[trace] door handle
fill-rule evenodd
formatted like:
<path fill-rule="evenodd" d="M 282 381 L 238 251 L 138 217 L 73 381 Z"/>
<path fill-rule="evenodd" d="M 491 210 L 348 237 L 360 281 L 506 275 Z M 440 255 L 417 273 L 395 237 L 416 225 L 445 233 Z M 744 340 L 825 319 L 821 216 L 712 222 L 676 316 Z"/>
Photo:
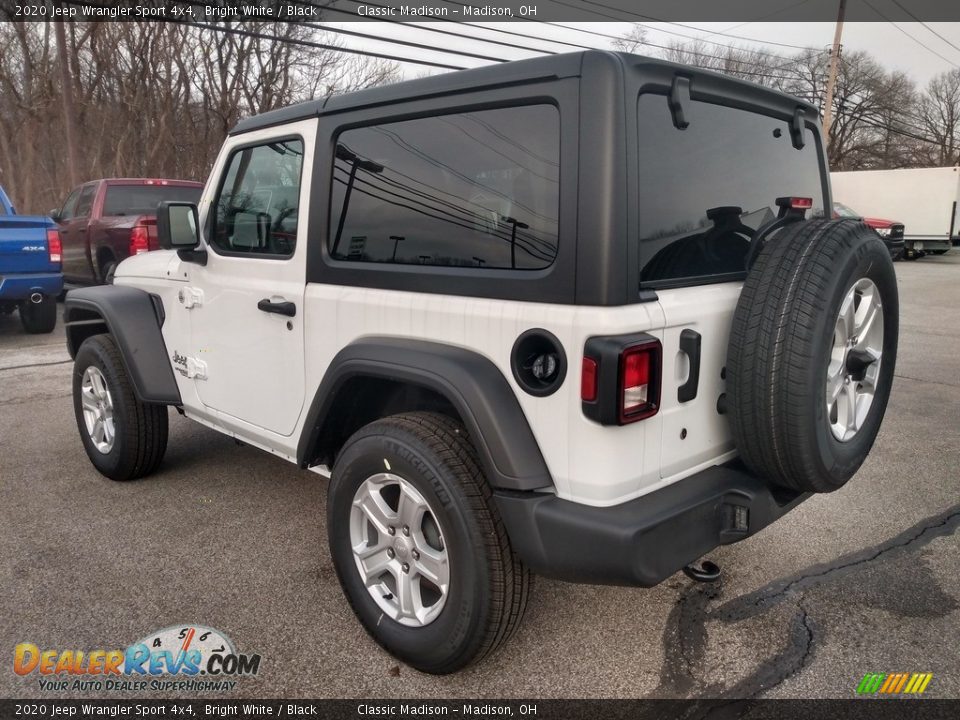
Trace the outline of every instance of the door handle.
<path fill-rule="evenodd" d="M 701 335 L 690 329 L 684 329 L 680 334 L 679 349 L 688 356 L 690 365 L 688 378 L 686 382 L 678 388 L 677 395 L 679 403 L 687 402 L 696 398 L 698 392 L 700 365 L 701 343 Z"/>
<path fill-rule="evenodd" d="M 269 313 L 273 313 L 293 317 L 296 315 L 296 306 L 293 302 L 285 301 L 273 302 L 268 298 L 264 298 L 259 301 L 257 306 L 259 310 Z"/>

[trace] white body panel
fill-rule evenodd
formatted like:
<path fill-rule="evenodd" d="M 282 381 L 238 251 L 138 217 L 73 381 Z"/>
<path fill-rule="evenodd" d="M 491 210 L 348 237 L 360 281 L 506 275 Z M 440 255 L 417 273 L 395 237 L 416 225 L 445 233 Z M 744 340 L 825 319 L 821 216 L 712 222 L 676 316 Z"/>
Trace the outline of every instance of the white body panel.
<path fill-rule="evenodd" d="M 717 285 L 710 289 L 714 302 L 702 305 L 703 287 L 660 292 L 672 311 L 681 317 L 680 307 L 696 313 L 696 325 L 704 335 L 700 392 L 695 400 L 680 407 L 676 396 L 677 388 L 686 378 L 673 373 L 679 329 L 664 335 L 664 303 L 655 302 L 612 308 L 567 306 L 310 284 L 305 299 L 307 387 L 316 389 L 336 351 L 363 336 L 389 336 L 422 339 L 459 346 L 478 352 L 494 362 L 513 388 L 540 447 L 560 497 L 594 506 L 618 504 L 681 478 L 721 458 L 731 457 L 732 443 L 724 419 L 716 413 L 716 401 L 723 387 L 719 369 L 724 365 L 730 321 L 740 284 Z M 578 371 L 585 342 L 589 336 L 622 334 L 645 331 L 664 342 L 665 365 L 662 410 L 652 418 L 621 427 L 602 426 L 584 417 L 581 407 Z M 532 327 L 546 328 L 562 342 L 570 366 L 561 390 L 547 397 L 534 397 L 521 391 L 510 370 L 510 349 L 519 334 Z M 662 446 L 678 454 L 661 475 Z M 679 440 L 680 425 L 688 427 L 687 440 Z M 663 427 L 669 428 L 670 440 L 663 439 Z"/>
<path fill-rule="evenodd" d="M 305 283 L 310 177 L 316 132 L 316 119 L 228 138 L 214 167 L 201 202 L 201 228 L 212 205 L 226 161 L 233 146 L 296 133 L 303 137 L 305 148 L 296 254 L 287 260 L 225 257 L 210 249 L 206 267 L 180 260 L 172 250 L 133 257 L 122 264 L 116 280 L 160 295 L 167 313 L 162 331 L 169 353 L 184 356 L 186 365 L 173 364 L 185 412 L 190 418 L 293 461 L 308 407 L 334 355 L 345 346 L 366 335 L 422 339 L 464 347 L 490 358 L 513 388 L 541 450 L 559 497 L 588 505 L 609 507 L 650 492 L 735 456 L 727 420 L 717 412 L 731 319 L 741 287 L 739 282 L 658 291 L 659 300 L 618 307 L 557 305 Z M 584 417 L 580 404 L 580 368 L 584 343 L 591 336 L 647 332 L 663 342 L 663 376 L 660 411 L 651 418 L 623 426 L 603 426 Z M 569 367 L 562 388 L 548 397 L 534 397 L 520 390 L 510 370 L 510 351 L 518 335 L 532 327 L 546 328 L 562 342 Z M 680 332 L 687 327 L 702 334 L 699 392 L 693 402 L 678 403 L 677 389 L 688 377 L 690 364 L 678 348 Z M 290 318 L 258 311 L 257 299 L 276 296 L 297 303 L 297 316 Z"/>
<path fill-rule="evenodd" d="M 831 179 L 833 198 L 865 216 L 876 217 L 903 223 L 905 239 L 948 241 L 952 225 L 954 234 L 960 233 L 960 217 L 956 217 L 960 192 L 960 167 L 858 171 L 831 173 Z"/>

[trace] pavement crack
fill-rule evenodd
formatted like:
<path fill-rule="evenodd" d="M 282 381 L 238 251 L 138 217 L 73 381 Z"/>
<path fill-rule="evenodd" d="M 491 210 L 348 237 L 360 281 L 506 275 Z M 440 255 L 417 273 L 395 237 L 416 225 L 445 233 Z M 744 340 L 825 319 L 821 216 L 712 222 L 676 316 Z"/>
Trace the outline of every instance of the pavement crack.
<path fill-rule="evenodd" d="M 734 698 L 742 697 L 757 698 L 778 687 L 807 667 L 812 657 L 815 641 L 814 626 L 809 612 L 804 604 L 805 597 L 800 593 L 795 600 L 796 612 L 794 617 L 791 641 L 787 649 L 773 661 L 767 663 L 767 671 L 757 673 L 726 691 L 725 695 Z"/>
<path fill-rule="evenodd" d="M 736 717 L 736 699 L 764 696 L 811 664 L 818 644 L 823 642 L 808 605 L 806 591 L 849 574 L 899 553 L 912 553 L 937 538 L 954 534 L 960 526 L 960 503 L 938 515 L 927 518 L 878 545 L 848 554 L 831 563 L 812 566 L 794 576 L 781 579 L 754 592 L 733 598 L 717 607 L 712 607 L 710 602 L 721 594 L 721 583 L 711 589 L 692 584 L 682 589 L 664 628 L 663 639 L 664 662 L 661 671 L 660 685 L 649 697 L 673 698 L 682 697 L 709 698 L 729 700 L 719 717 Z M 729 686 L 711 680 L 717 673 L 709 664 L 707 626 L 712 620 L 718 628 L 717 642 L 723 639 L 722 626 L 733 626 L 769 612 L 785 600 L 789 600 L 788 623 L 789 630 L 784 645 L 767 657 L 757 657 L 758 663 L 753 670 Z"/>
<path fill-rule="evenodd" d="M 916 382 L 939 385 L 947 387 L 960 388 L 960 384 L 939 381 L 914 377 L 895 373 L 894 376 L 896 378 L 908 380 Z"/>
<path fill-rule="evenodd" d="M 800 660 L 799 666 L 795 672 L 798 672 L 807 666 L 813 652 L 815 638 L 811 619 L 809 613 L 803 604 L 804 598 L 802 595 L 798 598 L 797 606 L 801 613 L 801 622 L 807 633 L 807 641 L 803 655 Z"/>
<path fill-rule="evenodd" d="M 829 565 L 820 567 L 816 571 L 803 574 L 791 580 L 776 590 L 769 586 L 765 593 L 762 589 L 753 603 L 754 607 L 770 604 L 788 595 L 796 588 L 804 587 L 816 581 L 878 560 L 890 553 L 903 550 L 917 543 L 924 545 L 936 538 L 944 535 L 953 534 L 960 523 L 960 504 L 943 513 L 917 524 L 879 546 L 865 550 Z"/>

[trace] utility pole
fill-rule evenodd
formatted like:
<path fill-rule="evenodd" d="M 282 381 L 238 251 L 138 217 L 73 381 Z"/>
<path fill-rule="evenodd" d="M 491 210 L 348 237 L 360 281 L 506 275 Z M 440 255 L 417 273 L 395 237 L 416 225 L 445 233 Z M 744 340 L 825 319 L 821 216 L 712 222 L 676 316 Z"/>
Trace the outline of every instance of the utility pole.
<path fill-rule="evenodd" d="M 840 55 L 841 39 L 845 13 L 846 0 L 840 0 L 834 39 L 831 52 L 831 58 L 825 100 L 825 106 L 823 116 L 824 146 L 829 148 L 830 131 L 832 123 L 832 109 L 835 87 Z"/>
<path fill-rule="evenodd" d="M 398 244 L 406 239 L 405 236 L 391 235 L 390 234 L 389 239 L 394 240 L 394 244 L 391 262 L 395 263 L 398 249 Z"/>
<path fill-rule="evenodd" d="M 509 224 L 512 226 L 511 233 L 511 268 L 516 268 L 516 238 L 517 228 L 528 229 L 530 225 L 519 221 L 511 217 L 501 216 L 501 221 Z"/>
<path fill-rule="evenodd" d="M 338 143 L 335 153 L 336 159 L 349 162 L 351 166 L 346 184 L 345 193 L 331 254 L 336 259 L 340 259 L 337 255 L 346 216 L 357 173 L 361 169 L 374 174 L 383 173 L 384 166 L 372 161 L 362 159 L 343 145 Z"/>
<path fill-rule="evenodd" d="M 75 187 L 78 182 L 78 168 L 74 130 L 75 111 L 73 99 L 73 89 L 70 74 L 64 25 L 64 21 L 57 21 L 53 23 L 57 40 L 61 81 L 63 93 L 64 138 L 67 152 L 67 168 L 69 179 L 69 187 Z"/>

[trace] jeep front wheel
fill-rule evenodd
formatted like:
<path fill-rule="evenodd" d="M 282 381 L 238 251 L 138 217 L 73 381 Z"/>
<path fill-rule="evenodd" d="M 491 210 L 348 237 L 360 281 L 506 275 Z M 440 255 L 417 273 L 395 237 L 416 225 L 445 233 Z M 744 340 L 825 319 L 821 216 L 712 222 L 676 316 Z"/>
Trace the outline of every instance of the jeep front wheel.
<path fill-rule="evenodd" d="M 735 442 L 744 462 L 756 473 L 778 485 L 799 491 L 828 492 L 838 489 L 856 472 L 870 451 L 879 430 L 893 382 L 898 336 L 898 295 L 894 268 L 882 240 L 864 224 L 847 220 L 816 220 L 787 227 L 763 248 L 745 282 L 733 319 L 727 365 L 730 418 Z"/>
<path fill-rule="evenodd" d="M 168 435 L 167 406 L 144 403 L 137 398 L 116 344 L 111 335 L 99 334 L 87 338 L 80 347 L 75 358 L 73 378 L 73 396 L 76 422 L 87 456 L 100 473 L 111 479 L 121 481 L 136 479 L 154 471 L 164 456 Z"/>
<path fill-rule="evenodd" d="M 528 596 L 530 575 L 514 554 L 471 445 L 462 426 L 445 416 L 431 413 L 412 413 L 384 418 L 361 429 L 351 437 L 337 458 L 328 492 L 327 523 L 330 546 L 337 573 L 348 600 L 368 633 L 389 652 L 421 671 L 438 674 L 454 672 L 492 652 L 511 636 L 520 622 Z"/>

